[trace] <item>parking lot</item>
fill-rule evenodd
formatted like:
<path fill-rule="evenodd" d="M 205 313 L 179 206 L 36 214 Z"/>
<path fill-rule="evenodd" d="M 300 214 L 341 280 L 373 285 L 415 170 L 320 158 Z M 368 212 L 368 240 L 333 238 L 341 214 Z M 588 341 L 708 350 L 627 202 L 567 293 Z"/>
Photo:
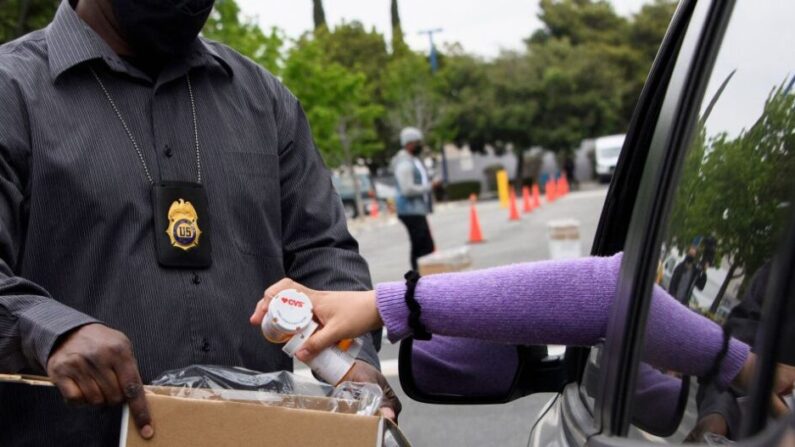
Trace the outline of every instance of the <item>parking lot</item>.
<path fill-rule="evenodd" d="M 381 355 L 385 373 L 400 396 L 404 406 L 400 421 L 401 428 L 416 446 L 525 446 L 533 420 L 553 395 L 549 394 L 532 395 L 506 405 L 486 406 L 443 406 L 422 404 L 412 401 L 400 391 L 397 374 L 397 346 L 385 342 Z M 587 253 L 595 233 L 606 192 L 606 188 L 593 186 L 570 194 L 529 214 L 525 214 L 519 222 L 508 222 L 508 210 L 501 208 L 496 200 L 478 202 L 477 207 L 485 243 L 470 246 L 474 268 L 484 268 L 507 264 L 545 259 L 549 257 L 547 234 L 547 221 L 569 217 L 579 221 L 583 253 Z M 374 282 L 400 280 L 409 266 L 409 243 L 405 229 L 396 218 L 384 218 L 380 220 L 351 223 L 351 230 L 359 242 L 361 251 L 368 261 Z M 429 219 L 438 250 L 453 248 L 466 244 L 469 232 L 469 202 L 458 202 L 439 206 Z"/>

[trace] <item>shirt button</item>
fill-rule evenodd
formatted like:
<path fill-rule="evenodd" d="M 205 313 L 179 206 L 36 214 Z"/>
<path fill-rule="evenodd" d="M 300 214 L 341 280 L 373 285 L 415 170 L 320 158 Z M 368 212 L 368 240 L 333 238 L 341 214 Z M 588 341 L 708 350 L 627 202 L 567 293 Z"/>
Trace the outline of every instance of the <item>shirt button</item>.
<path fill-rule="evenodd" d="M 167 158 L 171 158 L 173 155 L 173 151 L 170 145 L 165 145 L 164 150 L 164 154 Z"/>
<path fill-rule="evenodd" d="M 201 279 L 199 275 L 196 273 L 194 273 L 194 278 L 193 276 L 192 282 L 197 285 L 201 283 Z"/>
<path fill-rule="evenodd" d="M 210 345 L 209 341 L 205 338 L 203 341 L 201 348 L 202 351 L 205 352 L 205 353 L 210 351 Z"/>

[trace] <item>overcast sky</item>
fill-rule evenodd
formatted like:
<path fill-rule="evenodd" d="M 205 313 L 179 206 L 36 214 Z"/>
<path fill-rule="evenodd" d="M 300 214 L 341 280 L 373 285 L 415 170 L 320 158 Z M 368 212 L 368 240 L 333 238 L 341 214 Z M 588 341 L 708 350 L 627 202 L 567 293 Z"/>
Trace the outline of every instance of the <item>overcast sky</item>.
<path fill-rule="evenodd" d="M 437 45 L 446 42 L 460 42 L 468 52 L 488 57 L 497 55 L 501 49 L 518 49 L 522 47 L 522 41 L 541 25 L 537 17 L 539 0 L 400 0 L 400 13 L 407 42 L 415 50 L 428 50 L 428 38 L 417 33 L 422 30 L 442 28 L 443 32 L 438 36 Z M 237 0 L 244 14 L 256 18 L 263 29 L 270 29 L 273 25 L 283 29 L 288 37 L 295 38 L 312 28 L 312 0 Z M 328 22 L 332 25 L 344 21 L 359 20 L 368 27 L 374 26 L 388 36 L 390 32 L 390 0 L 325 0 L 324 5 Z M 627 15 L 637 12 L 646 0 L 612 0 L 619 14 Z"/>

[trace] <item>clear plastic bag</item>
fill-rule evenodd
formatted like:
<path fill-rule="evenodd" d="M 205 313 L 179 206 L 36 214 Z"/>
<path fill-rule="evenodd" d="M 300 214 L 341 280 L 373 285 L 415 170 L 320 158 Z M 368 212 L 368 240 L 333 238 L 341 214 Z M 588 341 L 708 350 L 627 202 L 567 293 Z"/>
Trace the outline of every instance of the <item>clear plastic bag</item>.
<path fill-rule="evenodd" d="M 344 382 L 335 387 L 307 377 L 298 376 L 286 371 L 270 373 L 262 373 L 238 367 L 228 367 L 209 365 L 193 365 L 182 369 L 166 371 L 153 381 L 149 389 L 154 392 L 184 398 L 249 402 L 257 402 L 263 405 L 371 416 L 378 412 L 384 393 L 377 385 L 370 383 Z"/>

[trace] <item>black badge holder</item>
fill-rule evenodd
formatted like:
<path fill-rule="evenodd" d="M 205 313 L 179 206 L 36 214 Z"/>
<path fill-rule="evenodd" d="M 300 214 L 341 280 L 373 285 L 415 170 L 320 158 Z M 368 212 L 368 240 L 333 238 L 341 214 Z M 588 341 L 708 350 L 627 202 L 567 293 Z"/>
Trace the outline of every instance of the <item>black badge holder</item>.
<path fill-rule="evenodd" d="M 207 196 L 202 184 L 187 182 L 163 182 L 152 185 L 153 218 L 155 246 L 158 263 L 163 267 L 176 268 L 192 268 L 197 269 L 210 267 L 212 263 L 210 215 Z"/>

